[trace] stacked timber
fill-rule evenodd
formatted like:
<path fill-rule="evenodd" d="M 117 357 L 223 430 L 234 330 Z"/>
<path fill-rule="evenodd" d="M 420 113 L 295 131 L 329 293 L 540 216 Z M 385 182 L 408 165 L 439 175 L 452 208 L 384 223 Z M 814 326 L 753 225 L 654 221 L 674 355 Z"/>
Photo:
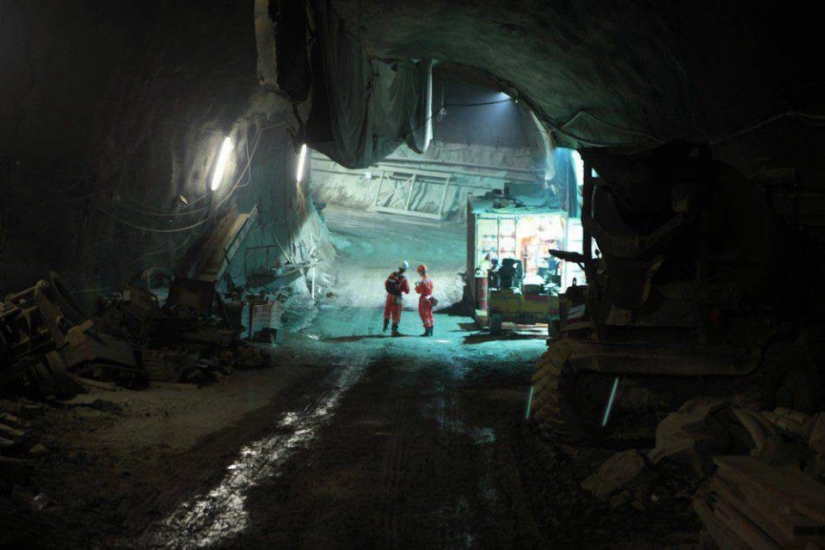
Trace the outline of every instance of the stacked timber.
<path fill-rule="evenodd" d="M 810 550 L 820 548 L 825 550 L 825 486 L 802 472 L 781 470 L 748 456 L 726 456 L 713 458 L 718 470 L 699 491 L 693 501 L 694 508 L 703 522 L 713 543 L 706 546 L 727 549 L 767 549 L 796 548 Z"/>

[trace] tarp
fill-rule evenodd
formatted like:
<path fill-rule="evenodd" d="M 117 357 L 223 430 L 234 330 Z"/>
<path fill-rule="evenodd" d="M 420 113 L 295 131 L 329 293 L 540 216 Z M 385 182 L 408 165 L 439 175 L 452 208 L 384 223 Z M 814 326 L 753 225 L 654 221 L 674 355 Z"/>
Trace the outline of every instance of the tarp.
<path fill-rule="evenodd" d="M 304 101 L 308 97 L 312 80 L 310 70 L 307 43 L 308 18 L 306 4 L 302 1 L 279 2 L 279 0 L 255 0 L 255 24 L 258 59 L 257 67 L 259 82 L 265 89 L 277 93 L 292 102 Z"/>
<path fill-rule="evenodd" d="M 347 168 L 363 168 L 376 163 L 404 143 L 419 154 L 426 150 L 432 137 L 432 62 L 428 60 L 380 60 L 366 56 L 357 37 L 333 9 L 332 0 L 309 0 L 311 33 L 307 28 L 308 22 L 299 10 L 293 9 L 274 12 L 270 4 L 278 0 L 256 0 L 256 28 L 259 58 L 259 77 L 263 86 L 297 101 L 303 100 L 301 74 L 305 66 L 309 67 L 311 106 L 310 114 L 298 137 L 311 147 Z M 305 37 L 312 35 L 310 63 L 305 63 L 299 51 L 301 35 L 295 28 L 305 29 Z"/>

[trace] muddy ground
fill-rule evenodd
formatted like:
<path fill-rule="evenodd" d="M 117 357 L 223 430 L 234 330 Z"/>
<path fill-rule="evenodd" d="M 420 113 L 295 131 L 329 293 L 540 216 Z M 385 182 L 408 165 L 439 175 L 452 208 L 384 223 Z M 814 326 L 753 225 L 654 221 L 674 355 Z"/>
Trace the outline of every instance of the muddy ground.
<path fill-rule="evenodd" d="M 509 335 L 494 340 L 479 331 L 470 318 L 443 312 L 436 316 L 435 338 L 391 338 L 381 332 L 381 309 L 372 302 L 357 308 L 347 304 L 354 294 L 326 297 L 314 324 L 272 349 L 272 367 L 257 371 L 241 371 L 198 390 L 97 391 L 66 402 L 48 402 L 27 428 L 45 446 L 35 458 L 35 473 L 29 485 L 0 500 L 0 548 L 658 548 L 694 545 L 699 525 L 690 508 L 689 495 L 668 488 L 670 471 L 652 492 L 662 498 L 612 510 L 582 490 L 578 484 L 615 451 L 560 448 L 543 438 L 524 417 L 533 366 L 546 345 L 541 337 Z M 405 311 L 401 330 L 417 335 L 421 330 L 414 311 Z M 346 236 L 355 247 L 363 236 L 353 229 Z M 359 258 L 351 255 L 340 260 L 351 271 Z M 373 277 L 383 277 L 384 265 L 372 265 Z M 453 231 L 455 248 L 460 246 L 460 232 Z M 374 283 L 362 273 L 364 286 Z"/>
<path fill-rule="evenodd" d="M 509 365 L 496 364 L 488 354 L 466 353 L 451 365 L 430 359 L 425 352 L 412 361 L 406 354 L 422 340 L 407 338 L 401 351 L 387 338 L 373 338 L 388 347 L 369 354 L 361 365 L 356 357 L 336 357 L 333 365 L 276 366 L 266 371 L 239 372 L 214 387 L 188 392 L 153 391 L 84 395 L 84 403 L 51 407 L 33 427 L 45 434 L 50 453 L 37 459 L 42 508 L 3 513 L 3 547 L 103 547 L 352 548 L 539 548 L 656 547 L 690 541 L 697 526 L 685 495 L 647 506 L 643 511 L 628 507 L 613 512 L 577 486 L 613 452 L 609 450 L 561 450 L 542 438 L 523 418 L 531 368 L 518 354 Z M 256 448 L 266 456 L 244 465 L 243 452 Z M 345 345 L 309 340 L 302 345 L 341 348 Z M 231 479 L 234 466 L 249 470 L 239 479 Z M 231 500 L 243 500 L 239 506 L 226 506 Z M 535 340 L 517 340 L 522 348 Z M 291 356 L 279 351 L 279 362 Z"/>

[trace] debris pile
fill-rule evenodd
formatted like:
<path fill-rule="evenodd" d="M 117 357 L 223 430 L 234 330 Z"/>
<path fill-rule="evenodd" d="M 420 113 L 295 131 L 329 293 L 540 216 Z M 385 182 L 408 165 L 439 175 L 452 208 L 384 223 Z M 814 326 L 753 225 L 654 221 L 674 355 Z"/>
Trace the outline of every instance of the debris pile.
<path fill-rule="evenodd" d="M 728 452 L 731 445 L 731 438 L 721 417 L 726 414 L 729 403 L 724 399 L 699 397 L 689 400 L 659 423 L 656 430 L 656 446 L 648 455 L 652 464 L 656 465 L 666 459 L 692 466 L 700 476 L 709 471 L 711 466 L 710 460 L 713 455 Z"/>
<path fill-rule="evenodd" d="M 631 502 L 634 507 L 643 509 L 645 496 L 653 479 L 643 454 L 635 450 L 629 450 L 616 454 L 605 462 L 599 470 L 584 480 L 580 486 L 600 500 L 609 500 L 610 508 L 616 508 Z"/>
<path fill-rule="evenodd" d="M 705 527 L 709 547 L 732 548 L 825 548 L 825 413 L 811 415 L 781 407 L 768 411 L 759 411 L 753 404 L 737 403 L 737 397 L 729 399 L 698 397 L 688 401 L 661 421 L 657 427 L 655 448 L 648 450 L 630 450 L 617 453 L 581 484 L 582 488 L 614 508 L 630 504 L 639 511 L 662 499 L 662 485 L 676 481 L 680 486 L 673 492 L 692 500 L 694 509 Z M 663 480 L 665 470 L 672 479 Z M 674 472 L 680 472 L 681 476 L 677 481 Z"/>
<path fill-rule="evenodd" d="M 86 317 L 56 274 L 51 273 L 47 279 L 20 293 L 9 295 L 0 304 L 0 388 L 29 390 L 45 397 L 68 398 L 88 388 L 107 389 L 113 384 L 135 388 L 156 382 L 196 384 L 207 382 L 217 375 L 227 375 L 239 368 L 257 368 L 270 364 L 266 350 L 246 344 L 237 338 L 238 327 L 231 325 L 227 317 L 211 315 L 212 300 L 221 301 L 216 291 L 187 281 L 174 281 L 167 304 L 162 307 L 154 293 L 136 286 L 101 303 L 96 317 Z"/>
<path fill-rule="evenodd" d="M 747 456 L 715 457 L 716 472 L 697 494 L 693 502 L 696 511 L 716 545 L 723 548 L 743 549 L 758 548 L 825 548 L 825 485 L 814 482 L 807 476 L 798 471 L 790 471 L 767 465 L 755 458 Z"/>
<path fill-rule="evenodd" d="M 30 427 L 30 420 L 43 413 L 42 405 L 31 403 L 22 403 L 15 407 L 14 411 L 0 403 L 0 496 L 7 497 L 11 495 L 14 489 L 25 494 L 27 499 L 39 493 L 34 476 L 32 459 L 48 452 L 48 449 L 35 438 Z"/>

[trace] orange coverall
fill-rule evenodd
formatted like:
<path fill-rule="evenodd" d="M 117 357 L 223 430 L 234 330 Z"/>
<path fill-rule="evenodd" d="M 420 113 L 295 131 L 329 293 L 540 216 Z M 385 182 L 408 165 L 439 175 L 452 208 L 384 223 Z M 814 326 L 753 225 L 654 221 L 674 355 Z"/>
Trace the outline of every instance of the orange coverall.
<path fill-rule="evenodd" d="M 388 290 L 392 288 L 397 290 L 397 296 L 388 292 L 385 304 L 384 316 L 384 320 L 389 320 L 392 316 L 392 321 L 397 326 L 400 322 L 401 314 L 403 307 L 403 302 L 400 294 L 405 293 L 409 294 L 410 288 L 406 276 L 397 272 L 392 272 L 385 283 L 385 288 Z"/>
<path fill-rule="evenodd" d="M 432 303 L 430 299 L 433 293 L 433 282 L 431 278 L 428 277 L 418 282 L 415 289 L 420 295 L 419 304 L 419 313 L 424 327 L 432 327 L 434 322 L 432 310 L 433 308 Z"/>

